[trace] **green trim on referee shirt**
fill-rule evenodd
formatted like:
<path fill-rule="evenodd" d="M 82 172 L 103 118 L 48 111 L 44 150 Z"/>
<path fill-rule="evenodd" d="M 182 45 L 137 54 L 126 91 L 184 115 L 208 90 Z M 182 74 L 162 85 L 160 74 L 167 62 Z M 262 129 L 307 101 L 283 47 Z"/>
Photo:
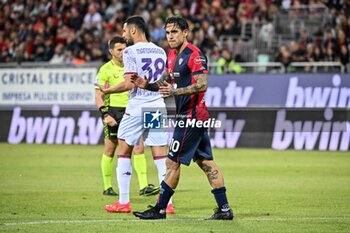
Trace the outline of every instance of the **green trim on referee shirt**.
<path fill-rule="evenodd" d="M 99 86 L 100 85 L 105 85 L 106 81 L 111 86 L 115 86 L 120 83 L 124 81 L 124 68 L 116 65 L 113 61 L 114 60 L 111 60 L 102 66 L 101 66 L 97 74 L 97 78 Z M 104 97 L 104 102 L 105 106 L 118 107 L 123 107 L 125 108 L 128 102 L 128 92 L 120 92 L 122 93 L 106 94 Z"/>

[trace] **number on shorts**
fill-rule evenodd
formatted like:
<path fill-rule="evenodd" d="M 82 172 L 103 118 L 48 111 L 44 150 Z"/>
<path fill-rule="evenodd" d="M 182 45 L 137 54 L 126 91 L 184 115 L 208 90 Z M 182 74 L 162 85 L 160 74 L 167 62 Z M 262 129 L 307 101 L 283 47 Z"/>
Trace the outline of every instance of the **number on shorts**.
<path fill-rule="evenodd" d="M 176 152 L 178 151 L 180 146 L 180 142 L 176 140 L 175 140 L 172 138 L 170 147 L 171 151 Z"/>

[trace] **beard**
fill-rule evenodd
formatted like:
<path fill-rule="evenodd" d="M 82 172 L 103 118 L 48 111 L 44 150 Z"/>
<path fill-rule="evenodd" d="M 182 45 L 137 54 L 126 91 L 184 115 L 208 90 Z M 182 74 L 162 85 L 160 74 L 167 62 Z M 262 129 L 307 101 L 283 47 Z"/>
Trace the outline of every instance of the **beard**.
<path fill-rule="evenodd" d="M 130 46 L 134 44 L 134 42 L 132 38 L 130 36 L 128 39 L 126 38 L 123 39 L 126 41 L 127 46 Z"/>
<path fill-rule="evenodd" d="M 134 43 L 130 41 L 127 41 L 127 47 L 132 46 Z"/>

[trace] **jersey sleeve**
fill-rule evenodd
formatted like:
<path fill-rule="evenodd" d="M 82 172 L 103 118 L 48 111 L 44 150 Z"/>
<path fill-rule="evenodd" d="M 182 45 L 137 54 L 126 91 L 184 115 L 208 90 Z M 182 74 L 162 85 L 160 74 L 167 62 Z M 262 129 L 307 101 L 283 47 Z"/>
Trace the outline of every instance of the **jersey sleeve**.
<path fill-rule="evenodd" d="M 169 63 L 173 63 L 174 58 L 175 54 L 174 52 L 175 52 L 174 50 L 170 50 L 168 53 L 167 60 L 166 58 L 166 63 L 164 71 L 167 72 L 169 72 L 170 65 L 172 65 Z"/>
<path fill-rule="evenodd" d="M 124 69 L 124 74 L 129 74 L 138 73 L 136 59 L 135 55 L 133 53 L 132 49 L 126 48 L 123 53 L 123 57 Z"/>
<path fill-rule="evenodd" d="M 202 52 L 198 51 L 194 51 L 191 55 L 191 56 L 188 62 L 188 66 L 191 71 L 192 75 L 201 74 L 205 73 L 204 74 L 208 73 L 208 68 L 207 59 L 205 55 Z"/>
<path fill-rule="evenodd" d="M 108 83 L 108 75 L 105 70 L 103 66 L 101 66 L 96 76 L 95 84 L 98 84 L 103 86 L 107 81 Z M 96 87 L 94 88 L 97 90 L 100 88 Z"/>
<path fill-rule="evenodd" d="M 169 68 L 168 70 L 168 61 L 169 57 L 168 59 L 167 57 L 164 70 L 166 72 L 168 72 Z"/>

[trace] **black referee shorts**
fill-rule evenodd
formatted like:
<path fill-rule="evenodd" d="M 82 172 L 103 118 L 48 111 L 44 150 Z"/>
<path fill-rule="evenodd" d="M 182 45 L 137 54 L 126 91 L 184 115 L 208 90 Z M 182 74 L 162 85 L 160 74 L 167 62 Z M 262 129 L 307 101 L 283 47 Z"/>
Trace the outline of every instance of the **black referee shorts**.
<path fill-rule="evenodd" d="M 125 108 L 117 107 L 110 107 L 109 105 L 108 110 L 108 114 L 116 120 L 117 124 L 116 126 L 110 126 L 107 124 L 103 122 L 104 128 L 104 138 L 109 139 L 118 139 L 118 135 L 117 135 L 120 122 L 125 112 Z"/>

